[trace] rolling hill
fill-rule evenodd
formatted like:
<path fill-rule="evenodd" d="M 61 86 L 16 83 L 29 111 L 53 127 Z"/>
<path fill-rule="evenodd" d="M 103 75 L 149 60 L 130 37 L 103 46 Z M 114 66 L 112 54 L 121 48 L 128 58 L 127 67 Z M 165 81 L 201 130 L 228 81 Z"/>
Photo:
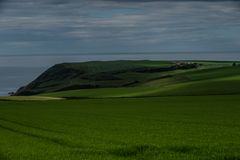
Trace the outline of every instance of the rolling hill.
<path fill-rule="evenodd" d="M 54 65 L 41 75 L 35 80 L 26 86 L 21 88 L 17 91 L 15 95 L 32 95 L 42 93 L 46 93 L 59 91 L 74 90 L 79 89 L 102 88 L 110 88 L 127 87 L 138 86 L 149 81 L 156 79 L 160 79 L 165 78 L 170 75 L 165 73 L 175 72 L 181 70 L 187 70 L 196 69 L 199 65 L 196 63 L 181 63 L 177 64 L 172 62 L 156 61 L 109 61 L 107 62 L 96 62 L 74 63 L 66 63 Z"/>
<path fill-rule="evenodd" d="M 69 98 L 75 99 L 78 98 L 89 98 L 134 97 L 144 97 L 194 95 L 215 95 L 236 94 L 240 94 L 240 66 L 233 66 L 231 62 L 215 62 L 205 61 L 181 62 L 159 61 L 114 61 L 100 62 L 69 63 L 57 64 L 47 70 L 35 80 L 26 86 L 19 89 L 15 94 L 16 96 L 34 95 L 38 95 L 54 97 Z"/>

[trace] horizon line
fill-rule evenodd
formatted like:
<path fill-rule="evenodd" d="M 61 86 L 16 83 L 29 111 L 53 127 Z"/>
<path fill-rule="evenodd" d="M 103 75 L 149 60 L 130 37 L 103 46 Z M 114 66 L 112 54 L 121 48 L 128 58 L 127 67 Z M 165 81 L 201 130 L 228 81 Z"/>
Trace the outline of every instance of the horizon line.
<path fill-rule="evenodd" d="M 0 54 L 0 56 L 6 56 L 4 57 L 11 56 L 74 56 L 95 55 L 109 55 L 116 54 L 114 55 L 123 54 L 121 55 L 128 54 L 147 54 L 145 53 L 152 54 L 192 54 L 190 53 L 197 54 L 195 53 L 206 54 L 240 54 L 240 51 L 178 51 L 180 52 L 174 51 L 155 51 L 151 51 L 139 52 L 136 51 L 132 52 L 91 52 L 73 53 L 52 53 L 44 54 L 40 53 L 32 54 Z"/>

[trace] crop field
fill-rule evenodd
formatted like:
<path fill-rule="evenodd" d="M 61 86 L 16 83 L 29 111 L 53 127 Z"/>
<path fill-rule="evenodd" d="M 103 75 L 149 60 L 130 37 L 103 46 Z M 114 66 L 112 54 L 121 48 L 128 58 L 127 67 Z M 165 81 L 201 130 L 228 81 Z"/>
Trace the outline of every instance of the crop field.
<path fill-rule="evenodd" d="M 68 100 L 46 101 L 0 101 L 0 159 L 6 160 L 47 159 L 52 160 L 103 159 L 170 159 L 205 159 L 228 160 L 236 160 L 240 159 L 240 96 L 236 95 L 228 96 L 189 96 L 145 98 L 121 98 Z"/>

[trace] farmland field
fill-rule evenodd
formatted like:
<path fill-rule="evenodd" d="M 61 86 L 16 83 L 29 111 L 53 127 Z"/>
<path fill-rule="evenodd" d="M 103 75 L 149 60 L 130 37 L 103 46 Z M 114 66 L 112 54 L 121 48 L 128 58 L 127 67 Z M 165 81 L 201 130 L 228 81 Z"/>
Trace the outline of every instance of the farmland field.
<path fill-rule="evenodd" d="M 233 160 L 240 159 L 240 105 L 239 107 L 240 96 L 236 95 L 228 96 L 190 96 L 143 98 L 120 98 L 69 100 L 47 101 L 0 101 L 0 159 L 6 160 L 47 159 L 65 160 L 80 159 L 157 159 L 200 159 Z"/>

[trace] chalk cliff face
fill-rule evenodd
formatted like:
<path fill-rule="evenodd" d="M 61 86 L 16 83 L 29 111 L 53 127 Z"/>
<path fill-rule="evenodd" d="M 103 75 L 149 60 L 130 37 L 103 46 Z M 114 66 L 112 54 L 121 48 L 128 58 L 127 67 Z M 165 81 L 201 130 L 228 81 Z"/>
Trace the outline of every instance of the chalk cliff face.
<path fill-rule="evenodd" d="M 149 61 L 110 61 L 108 62 L 96 62 L 74 63 L 69 63 L 57 64 L 50 68 L 42 74 L 35 80 L 26 86 L 19 88 L 15 95 L 32 95 L 42 93 L 69 90 L 83 89 L 98 88 L 123 87 L 131 86 L 135 86 L 154 79 L 162 78 L 167 77 L 166 72 L 181 69 L 188 69 L 197 68 L 199 64 L 191 63 L 180 63 Z"/>

